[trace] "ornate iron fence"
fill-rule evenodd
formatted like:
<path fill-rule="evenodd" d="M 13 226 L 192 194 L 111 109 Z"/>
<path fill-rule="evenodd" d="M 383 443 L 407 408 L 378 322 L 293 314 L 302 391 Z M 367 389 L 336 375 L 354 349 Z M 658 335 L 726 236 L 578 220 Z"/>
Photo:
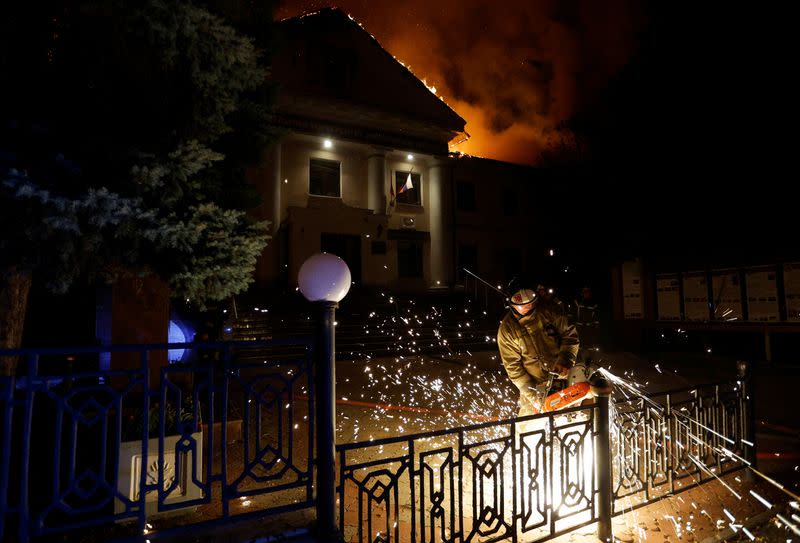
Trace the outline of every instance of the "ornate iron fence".
<path fill-rule="evenodd" d="M 612 441 L 616 461 L 614 473 L 614 514 L 640 507 L 668 495 L 672 495 L 724 474 L 740 469 L 755 458 L 754 443 L 749 422 L 752 407 L 746 380 L 730 383 L 712 384 L 656 394 L 649 398 L 658 405 L 651 404 L 639 397 L 621 398 L 616 402 L 612 421 L 616 427 Z"/>
<path fill-rule="evenodd" d="M 516 540 L 524 533 L 537 540 L 548 539 L 597 520 L 594 496 L 596 489 L 592 460 L 594 447 L 596 405 L 528 417 L 421 434 L 339 446 L 339 505 L 340 527 L 346 541 L 371 542 L 455 542 Z"/>
<path fill-rule="evenodd" d="M 603 456 L 599 404 L 550 413 L 459 428 L 338 446 L 338 487 L 340 528 L 346 542 L 465 543 L 475 541 L 545 541 L 601 519 Z M 656 395 L 650 404 L 641 398 L 619 399 L 611 411 L 611 467 L 611 486 L 609 490 L 615 516 L 745 466 L 739 457 L 750 458 L 754 452 L 741 449 L 748 441 L 747 416 L 750 408 L 745 382 L 704 386 Z M 612 504 L 606 506 L 609 527 Z"/>
<path fill-rule="evenodd" d="M 313 440 L 314 418 L 311 339 L 288 340 L 129 346 L 98 348 L 0 351 L 0 356 L 18 356 L 17 376 L 0 378 L 0 540 L 7 536 L 24 542 L 36 537 L 48 538 L 86 527 L 105 525 L 102 540 L 152 532 L 169 533 L 171 520 L 159 514 L 181 510 L 180 530 L 193 523 L 203 526 L 313 506 Z M 160 366 L 151 362 L 173 349 L 191 349 L 196 355 L 191 363 Z M 99 370 L 103 353 L 110 353 L 112 366 L 128 369 Z M 247 354 L 255 351 L 273 353 L 260 360 Z"/>
<path fill-rule="evenodd" d="M 151 515 L 177 511 L 192 513 L 180 518 L 182 532 L 188 524 L 204 526 L 314 506 L 314 407 L 312 339 L 195 344 L 153 345 L 63 350 L 43 349 L 0 352 L 20 359 L 17 376 L 0 380 L 0 538 L 14 534 L 18 540 L 45 539 L 89 526 L 104 525 L 103 539 L 170 531 L 169 522 L 157 523 Z M 534 416 L 337 446 L 339 528 L 347 542 L 467 543 L 508 540 L 544 541 L 597 521 L 606 522 L 616 515 L 740 468 L 754 456 L 749 419 L 751 411 L 746 382 L 703 386 L 660 394 L 650 399 L 622 397 L 613 404 L 610 435 L 605 424 L 608 402 Z M 198 355 L 193 363 L 163 366 L 151 365 L 154 355 L 178 348 L 194 349 Z M 100 353 L 111 353 L 114 370 L 100 370 Z M 610 441 L 615 453 L 613 464 L 602 459 Z M 270 357 L 253 357 L 253 349 L 271 349 Z"/>

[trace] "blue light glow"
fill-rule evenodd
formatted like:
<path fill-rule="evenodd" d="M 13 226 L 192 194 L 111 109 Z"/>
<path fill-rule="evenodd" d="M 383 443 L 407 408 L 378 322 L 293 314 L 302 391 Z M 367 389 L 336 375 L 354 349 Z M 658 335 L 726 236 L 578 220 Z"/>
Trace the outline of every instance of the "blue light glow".
<path fill-rule="evenodd" d="M 185 323 L 174 320 L 169 320 L 168 337 L 168 343 L 184 343 L 192 341 L 192 335 Z M 170 349 L 168 352 L 168 359 L 170 363 L 181 362 L 187 358 L 189 351 L 188 349 Z"/>

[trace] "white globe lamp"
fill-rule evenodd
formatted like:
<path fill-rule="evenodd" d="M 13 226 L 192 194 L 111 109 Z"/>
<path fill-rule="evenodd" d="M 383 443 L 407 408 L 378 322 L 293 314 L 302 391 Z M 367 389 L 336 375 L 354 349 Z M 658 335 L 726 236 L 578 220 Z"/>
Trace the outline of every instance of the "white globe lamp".
<path fill-rule="evenodd" d="M 307 259 L 300 268 L 298 276 L 298 284 L 301 292 L 308 301 L 315 302 L 339 302 L 346 296 L 351 285 L 351 275 L 348 265 L 339 257 L 329 253 L 318 253 Z"/>

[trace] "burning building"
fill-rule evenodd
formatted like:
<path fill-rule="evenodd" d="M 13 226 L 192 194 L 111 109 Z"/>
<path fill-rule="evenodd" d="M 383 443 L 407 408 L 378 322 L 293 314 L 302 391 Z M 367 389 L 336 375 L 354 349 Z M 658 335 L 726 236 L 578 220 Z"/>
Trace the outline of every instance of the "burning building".
<path fill-rule="evenodd" d="M 271 221 L 274 240 L 260 259 L 255 282 L 262 289 L 281 284 L 293 286 L 302 261 L 318 251 L 337 253 L 349 264 L 355 285 L 412 292 L 451 287 L 460 282 L 461 268 L 477 269 L 499 280 L 525 264 L 527 240 L 503 234 L 520 227 L 523 213 L 518 203 L 532 191 L 533 168 L 451 153 L 449 147 L 469 137 L 465 130 L 465 121 L 427 86 L 346 13 L 337 9 L 327 9 L 284 21 L 279 25 L 283 46 L 274 57 L 271 76 L 278 90 L 273 123 L 286 133 L 270 150 L 260 166 L 250 171 L 250 179 L 260 191 L 263 203 L 257 211 L 258 218 Z"/>

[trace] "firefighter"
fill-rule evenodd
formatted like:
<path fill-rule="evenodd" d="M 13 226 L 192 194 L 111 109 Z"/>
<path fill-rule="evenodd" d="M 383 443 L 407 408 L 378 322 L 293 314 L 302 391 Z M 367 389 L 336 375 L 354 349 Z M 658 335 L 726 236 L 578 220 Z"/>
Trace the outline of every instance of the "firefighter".
<path fill-rule="evenodd" d="M 518 416 L 530 415 L 541 411 L 542 401 L 547 396 L 553 377 L 565 378 L 575 361 L 579 348 L 579 338 L 574 324 L 570 323 L 562 304 L 556 297 L 545 299 L 537 296 L 532 289 L 512 287 L 512 294 L 508 301 L 510 308 L 498 328 L 497 341 L 500 355 L 508 376 L 520 392 Z"/>

